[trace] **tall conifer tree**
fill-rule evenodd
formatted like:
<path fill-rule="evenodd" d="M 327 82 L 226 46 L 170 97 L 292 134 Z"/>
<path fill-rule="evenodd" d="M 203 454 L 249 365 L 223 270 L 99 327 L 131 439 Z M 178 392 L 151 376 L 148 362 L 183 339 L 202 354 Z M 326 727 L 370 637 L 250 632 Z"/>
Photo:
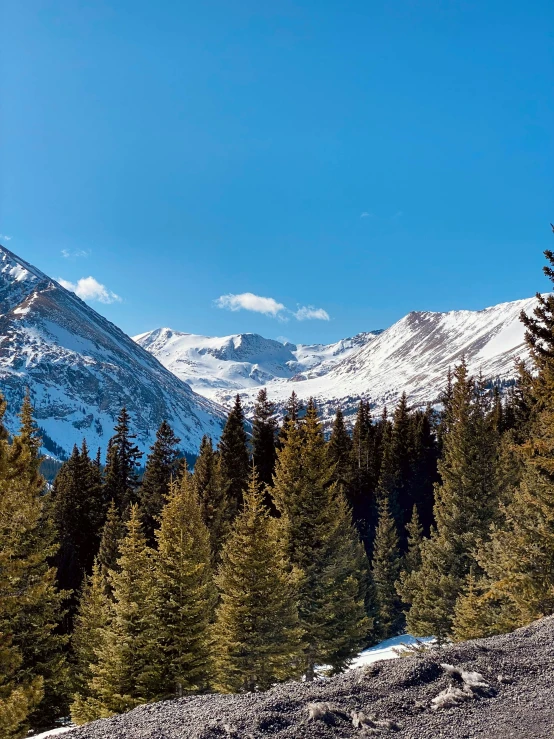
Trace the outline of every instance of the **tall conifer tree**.
<path fill-rule="evenodd" d="M 395 521 L 391 514 L 387 498 L 383 498 L 379 505 L 379 516 L 374 545 L 372 564 L 372 574 L 375 599 L 375 617 L 374 630 L 378 639 L 386 639 L 397 634 L 402 623 L 402 611 L 400 599 L 396 591 L 396 584 L 400 571 L 399 540 Z"/>
<path fill-rule="evenodd" d="M 211 438 L 205 435 L 202 439 L 197 459 L 194 468 L 193 481 L 200 503 L 203 521 L 209 531 L 212 556 L 214 562 L 218 559 L 222 544 L 228 531 L 228 518 L 225 507 L 226 503 L 217 455 L 213 448 Z"/>
<path fill-rule="evenodd" d="M 216 686 L 225 693 L 268 689 L 273 683 L 300 676 L 303 667 L 300 645 L 300 634 L 296 604 L 296 584 L 286 556 L 283 552 L 275 523 L 266 508 L 255 469 L 253 468 L 241 512 L 235 520 L 232 531 L 224 546 L 221 565 L 217 578 L 221 594 L 215 629 Z"/>
<path fill-rule="evenodd" d="M 221 479 L 224 489 L 226 505 L 226 511 L 229 521 L 233 520 L 242 505 L 242 497 L 248 483 L 249 467 L 249 461 L 248 440 L 245 428 L 245 419 L 239 394 L 237 394 L 233 408 L 229 414 L 218 445 L 218 456 Z"/>
<path fill-rule="evenodd" d="M 142 454 L 135 443 L 136 435 L 132 434 L 130 428 L 130 417 L 126 407 L 123 407 L 119 415 L 114 434 L 110 441 L 104 474 L 105 482 L 105 500 L 114 500 L 120 512 L 126 516 L 131 505 L 137 502 L 139 482 L 138 467 Z"/>
<path fill-rule="evenodd" d="M 206 690 L 211 680 L 211 649 L 209 629 L 215 605 L 215 591 L 213 581 L 209 532 L 203 520 L 200 502 L 190 474 L 186 470 L 180 482 L 172 484 L 167 502 L 162 511 L 160 527 L 156 532 L 157 548 L 153 555 L 154 565 L 154 590 L 155 608 L 154 629 L 157 645 L 157 654 L 150 670 L 157 695 L 171 697 Z"/>
<path fill-rule="evenodd" d="M 276 444 L 277 422 L 275 416 L 275 406 L 268 398 L 267 389 L 263 388 L 259 392 L 255 404 L 252 425 L 252 458 L 258 472 L 260 484 L 271 487 L 276 459 Z M 272 502 L 269 495 L 267 501 L 272 507 Z"/>
<path fill-rule="evenodd" d="M 313 679 L 315 664 L 329 664 L 336 670 L 342 669 L 356 652 L 371 626 L 365 615 L 364 601 L 367 576 L 365 556 L 352 522 L 350 510 L 342 493 L 332 481 L 332 470 L 315 404 L 310 400 L 301 430 L 292 421 L 288 421 L 285 444 L 279 452 L 274 485 L 274 498 L 281 516 L 279 523 L 286 553 L 292 564 L 300 571 L 299 592 L 299 613 L 303 636 L 303 646 L 305 673 L 308 679 Z"/>
<path fill-rule="evenodd" d="M 172 481 L 178 474 L 179 454 L 178 446 L 180 439 L 176 436 L 168 423 L 164 419 L 156 432 L 156 439 L 147 458 L 145 470 L 138 494 L 143 520 L 144 531 L 148 542 L 152 544 L 154 540 L 154 531 L 157 526 L 157 520 L 161 512 Z"/>

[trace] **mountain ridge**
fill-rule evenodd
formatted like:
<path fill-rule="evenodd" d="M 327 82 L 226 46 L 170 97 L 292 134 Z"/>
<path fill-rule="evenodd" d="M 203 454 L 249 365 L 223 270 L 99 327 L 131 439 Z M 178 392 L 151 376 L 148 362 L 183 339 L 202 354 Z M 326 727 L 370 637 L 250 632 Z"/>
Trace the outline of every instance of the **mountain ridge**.
<path fill-rule="evenodd" d="M 5 423 L 10 431 L 18 427 L 16 415 L 27 387 L 30 391 L 38 424 L 43 430 L 46 450 L 52 453 L 54 447 L 60 447 L 66 455 L 84 436 L 91 448 L 105 448 L 120 408 L 125 403 L 131 415 L 138 445 L 145 452 L 153 442 L 157 427 L 164 418 L 172 424 L 181 440 L 182 451 L 195 452 L 204 432 L 218 438 L 226 412 L 215 403 L 195 394 L 188 386 L 163 367 L 152 355 L 141 348 L 120 329 L 46 274 L 0 245 L 0 383 L 9 405 Z"/>
<path fill-rule="evenodd" d="M 447 371 L 465 357 L 471 372 L 495 381 L 510 383 L 515 377 L 515 360 L 527 357 L 523 325 L 519 319 L 521 311 L 531 312 L 536 304 L 536 297 L 506 302 L 479 310 L 431 311 L 412 311 L 387 329 L 359 334 L 329 345 L 290 345 L 258 337 L 258 343 L 269 342 L 279 345 L 289 358 L 285 363 L 286 371 L 274 367 L 269 371 L 264 357 L 256 363 L 246 361 L 246 357 L 225 358 L 220 352 L 215 363 L 202 350 L 206 342 L 215 347 L 243 335 L 224 337 L 208 337 L 180 332 L 170 329 L 156 330 L 134 337 L 136 341 L 153 353 L 164 365 L 200 393 L 228 407 L 238 391 L 251 414 L 257 393 L 264 386 L 281 411 L 293 389 L 303 401 L 313 396 L 328 419 L 340 404 L 347 415 L 353 414 L 360 398 L 369 399 L 376 414 L 382 412 L 385 406 L 393 406 L 405 390 L 412 405 L 436 403 L 446 380 Z"/>

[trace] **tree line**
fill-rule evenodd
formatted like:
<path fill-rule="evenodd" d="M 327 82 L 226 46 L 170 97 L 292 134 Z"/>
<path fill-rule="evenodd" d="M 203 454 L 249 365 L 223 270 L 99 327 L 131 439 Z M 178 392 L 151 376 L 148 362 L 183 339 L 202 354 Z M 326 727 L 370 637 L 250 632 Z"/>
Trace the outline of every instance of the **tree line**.
<path fill-rule="evenodd" d="M 518 364 L 518 383 L 506 388 L 470 375 L 464 360 L 447 376 L 440 408 L 411 409 L 404 394 L 392 412 L 373 419 L 369 403 L 361 400 L 352 430 L 338 408 L 328 439 L 314 401 L 303 408 L 293 392 L 281 425 L 265 390 L 259 392 L 249 436 L 238 395 L 217 446 L 205 436 L 192 470 L 181 459 L 178 439 L 165 421 L 161 424 L 140 478 L 141 457 L 126 409 L 122 409 L 104 460 L 90 454 L 84 441 L 64 463 L 49 489 L 40 474 L 40 435 L 33 420 L 30 398 L 23 403 L 20 432 L 10 438 L 2 426 L 0 433 L 0 737 L 22 737 L 27 730 L 47 727 L 69 712 L 77 724 L 126 711 L 141 703 L 198 692 L 262 690 L 283 679 L 314 678 L 319 667 L 333 674 L 344 669 L 361 648 L 408 629 L 414 635 L 434 635 L 440 640 L 458 640 L 504 632 L 554 611 L 554 296 L 539 296 L 534 316 L 523 315 L 531 365 Z M 554 279 L 554 255 L 548 250 L 546 274 Z"/>

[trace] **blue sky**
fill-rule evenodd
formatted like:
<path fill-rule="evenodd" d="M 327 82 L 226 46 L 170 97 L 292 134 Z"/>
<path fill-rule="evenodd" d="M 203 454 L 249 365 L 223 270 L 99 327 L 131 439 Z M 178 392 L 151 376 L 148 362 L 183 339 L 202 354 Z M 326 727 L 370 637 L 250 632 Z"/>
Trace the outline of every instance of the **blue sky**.
<path fill-rule="evenodd" d="M 543 249 L 554 247 L 548 224 L 553 219 L 554 60 L 554 5 L 546 0 L 356 2 L 235 0 L 202 2 L 122 0 L 4 0 L 1 13 L 0 232 L 7 247 L 86 295 L 92 305 L 132 335 L 161 325 L 206 335 L 250 331 L 297 341 L 330 341 L 359 331 L 385 327 L 411 310 L 476 308 L 528 296 L 547 285 L 540 273 Z"/>

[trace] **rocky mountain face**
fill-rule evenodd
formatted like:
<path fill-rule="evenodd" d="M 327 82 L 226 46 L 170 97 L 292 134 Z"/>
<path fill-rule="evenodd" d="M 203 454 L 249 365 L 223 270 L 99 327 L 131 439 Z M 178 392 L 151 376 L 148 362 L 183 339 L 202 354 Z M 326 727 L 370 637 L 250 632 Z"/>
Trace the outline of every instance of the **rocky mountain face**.
<path fill-rule="evenodd" d="M 339 403 L 347 415 L 353 413 L 360 398 L 370 399 L 375 413 L 380 413 L 385 406 L 393 407 L 404 390 L 413 406 L 437 402 L 445 383 L 447 371 L 465 358 L 472 373 L 508 383 L 515 377 L 515 359 L 528 356 L 524 341 L 524 329 L 519 319 L 521 311 L 531 312 L 536 304 L 535 297 L 502 304 L 479 311 L 412 312 L 386 330 L 367 333 L 329 345 L 301 345 L 281 344 L 254 334 L 245 334 L 220 338 L 199 336 L 163 329 L 140 335 L 135 340 L 199 393 L 228 407 L 237 391 L 242 396 L 246 409 L 251 411 L 259 388 L 266 387 L 271 399 L 281 407 L 294 389 L 301 399 L 316 398 L 325 416 L 331 417 Z"/>
<path fill-rule="evenodd" d="M 17 414 L 27 387 L 29 388 L 38 424 L 42 428 L 45 450 L 54 456 L 66 455 L 84 436 L 93 452 L 99 445 L 104 451 L 120 409 L 125 403 L 130 413 L 139 446 L 145 451 L 152 443 L 158 426 L 163 419 L 167 420 L 180 438 L 183 451 L 196 452 L 203 433 L 219 438 L 226 412 L 215 403 L 194 393 L 191 388 L 159 363 L 157 359 L 73 294 L 43 273 L 5 248 L 0 246 L 0 388 L 8 403 L 7 426 L 11 431 L 18 427 Z"/>

